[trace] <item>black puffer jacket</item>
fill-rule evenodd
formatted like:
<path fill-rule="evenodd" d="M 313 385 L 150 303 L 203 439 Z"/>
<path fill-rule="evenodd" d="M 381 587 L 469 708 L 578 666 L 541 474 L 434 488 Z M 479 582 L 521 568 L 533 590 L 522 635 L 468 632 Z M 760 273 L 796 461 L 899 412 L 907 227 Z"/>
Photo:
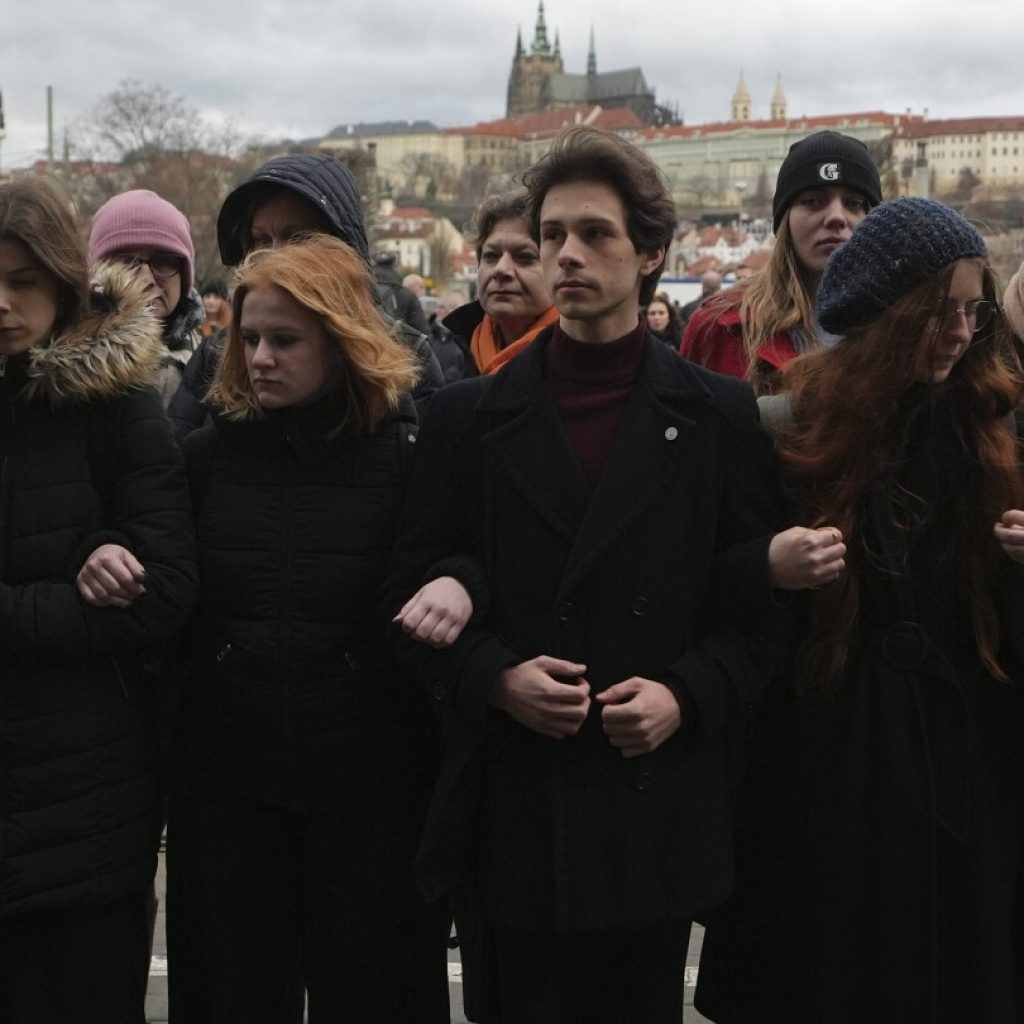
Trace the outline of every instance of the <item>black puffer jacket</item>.
<path fill-rule="evenodd" d="M 403 680 L 386 646 L 375 597 L 388 565 L 404 489 L 406 453 L 416 416 L 411 403 L 401 416 L 387 420 L 373 436 L 364 439 L 326 437 L 338 417 L 329 398 L 311 407 L 273 411 L 263 421 L 231 422 L 221 419 L 189 436 L 183 444 L 197 505 L 202 594 L 196 637 L 201 637 L 192 686 L 186 695 L 178 778 L 186 788 L 215 789 L 220 797 L 280 801 L 292 808 L 330 814 L 405 797 L 412 787 L 421 797 L 433 777 L 433 718 L 424 698 Z"/>
<path fill-rule="evenodd" d="M 109 269 L 95 298 L 97 311 L 45 347 L 5 360 L 0 385 L 0 530 L 0 634 L 4 640 L 0 676 L 0 916 L 28 910 L 102 904 L 142 890 L 153 876 L 161 821 L 157 749 L 140 662 L 140 651 L 179 627 L 189 615 L 197 587 L 192 517 L 184 470 L 156 391 L 139 386 L 154 378 L 161 354 L 159 324 L 148 310 L 145 295 L 128 271 Z M 146 567 L 146 592 L 127 610 L 92 608 L 79 598 L 74 577 L 87 555 L 105 541 L 127 546 Z"/>

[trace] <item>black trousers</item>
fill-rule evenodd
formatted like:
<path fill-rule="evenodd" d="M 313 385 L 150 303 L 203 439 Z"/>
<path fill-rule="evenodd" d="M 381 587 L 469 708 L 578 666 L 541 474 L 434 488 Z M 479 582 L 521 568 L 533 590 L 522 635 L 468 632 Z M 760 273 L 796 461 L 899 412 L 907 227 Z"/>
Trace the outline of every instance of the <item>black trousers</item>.
<path fill-rule="evenodd" d="M 500 1024 L 680 1024 L 682 1017 L 685 965 L 691 922 L 668 922 L 646 927 L 572 932 L 528 931 L 494 925 Z"/>
<path fill-rule="evenodd" d="M 447 1024 L 449 1019 L 447 977 L 447 916 L 423 903 L 414 885 L 412 866 L 421 816 L 408 807 L 380 807 L 360 816 L 310 815 L 188 791 L 172 794 L 168 830 L 168 886 L 167 909 L 170 1019 L 178 1024 L 224 1024 L 227 1020 L 254 1024 L 299 1024 L 306 993 L 310 1023 Z"/>
<path fill-rule="evenodd" d="M 0 922 L 0 1020 L 5 1024 L 53 1024 L 64 1020 L 78 1024 L 143 1024 L 149 963 L 146 893 L 101 906 L 32 912 Z"/>

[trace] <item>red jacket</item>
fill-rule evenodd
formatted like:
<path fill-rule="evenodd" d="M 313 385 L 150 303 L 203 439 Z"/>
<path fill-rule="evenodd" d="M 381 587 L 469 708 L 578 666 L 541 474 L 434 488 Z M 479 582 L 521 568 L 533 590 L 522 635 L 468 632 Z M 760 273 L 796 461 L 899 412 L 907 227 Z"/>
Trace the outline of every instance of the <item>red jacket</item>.
<path fill-rule="evenodd" d="M 741 378 L 748 378 L 748 364 L 742 336 L 742 328 L 738 307 L 730 308 L 716 318 L 718 304 L 710 301 L 698 308 L 688 322 L 681 342 L 680 351 L 685 358 L 699 365 L 720 373 Z M 757 357 L 778 370 L 798 354 L 787 332 L 780 332 L 766 339 L 758 350 Z"/>

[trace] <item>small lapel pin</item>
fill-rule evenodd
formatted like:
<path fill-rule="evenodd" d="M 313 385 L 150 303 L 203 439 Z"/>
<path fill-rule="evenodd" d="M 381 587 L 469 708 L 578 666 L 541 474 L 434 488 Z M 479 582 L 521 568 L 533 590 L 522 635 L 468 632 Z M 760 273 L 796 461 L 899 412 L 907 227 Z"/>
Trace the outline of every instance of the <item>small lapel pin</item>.
<path fill-rule="evenodd" d="M 675 440 L 678 436 L 678 429 L 674 426 L 670 426 L 665 430 L 664 435 L 666 440 L 671 441 Z"/>

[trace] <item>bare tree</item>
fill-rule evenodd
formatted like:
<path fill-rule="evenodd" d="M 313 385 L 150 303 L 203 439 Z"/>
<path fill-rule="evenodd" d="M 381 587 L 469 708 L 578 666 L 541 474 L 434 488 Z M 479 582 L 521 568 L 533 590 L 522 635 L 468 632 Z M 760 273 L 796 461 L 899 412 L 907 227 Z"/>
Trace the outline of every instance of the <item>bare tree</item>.
<path fill-rule="evenodd" d="M 183 98 L 156 84 L 146 85 L 135 79 L 125 79 L 111 92 L 102 97 L 80 128 L 78 146 L 88 148 L 93 156 L 128 162 L 167 152 L 183 152 L 206 147 L 205 127 L 199 112 L 187 106 Z"/>
<path fill-rule="evenodd" d="M 866 146 L 878 171 L 884 197 L 890 198 L 897 195 L 899 188 L 895 164 L 893 140 L 891 135 L 883 138 L 867 142 Z"/>
<path fill-rule="evenodd" d="M 703 174 L 698 174 L 690 177 L 683 183 L 684 190 L 692 194 L 697 207 L 703 207 L 709 194 L 714 194 L 719 190 L 712 178 Z"/>
<path fill-rule="evenodd" d="M 482 162 L 475 164 L 468 164 L 464 166 L 458 180 L 456 192 L 457 198 L 460 203 L 475 206 L 494 190 L 492 169 Z"/>
<path fill-rule="evenodd" d="M 405 195 L 435 197 L 439 194 L 449 198 L 454 192 L 456 181 L 455 169 L 450 162 L 436 155 L 428 153 L 410 153 L 403 157 L 400 165 L 405 177 L 402 191 Z"/>
<path fill-rule="evenodd" d="M 68 181 L 83 218 L 89 218 L 110 196 L 132 189 L 151 189 L 180 209 L 190 221 L 196 252 L 197 282 L 212 274 L 223 275 L 216 240 L 216 219 L 225 195 L 267 155 L 230 126 L 212 125 L 182 99 L 158 84 L 147 85 L 129 78 L 100 100 L 89 115 L 75 127 L 75 153 L 103 161 L 84 165 L 74 181 Z"/>

